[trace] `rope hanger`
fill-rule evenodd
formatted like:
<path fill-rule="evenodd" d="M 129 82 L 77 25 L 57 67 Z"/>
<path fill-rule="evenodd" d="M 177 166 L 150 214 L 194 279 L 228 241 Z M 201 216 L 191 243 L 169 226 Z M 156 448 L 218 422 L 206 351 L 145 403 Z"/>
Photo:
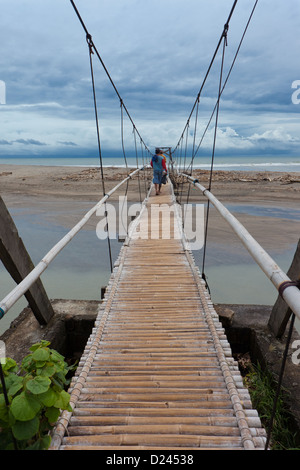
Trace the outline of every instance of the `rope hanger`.
<path fill-rule="evenodd" d="M 137 163 L 137 167 L 139 167 L 136 139 L 136 135 L 138 135 L 140 139 L 141 145 L 149 153 L 151 153 L 138 131 L 135 124 L 128 111 L 103 61 L 81 16 L 73 0 L 70 0 L 78 18 L 86 34 L 86 39 L 88 46 L 89 52 L 90 68 L 92 85 L 94 106 L 96 124 L 98 151 L 99 155 L 102 187 L 103 196 L 106 196 L 105 183 L 101 145 L 99 123 L 98 115 L 94 73 L 92 56 L 93 56 L 95 52 L 114 90 L 120 101 L 121 121 L 121 139 L 123 155 L 124 160 L 127 172 L 127 175 L 129 175 L 128 165 L 126 156 L 124 138 L 124 110 L 127 115 L 132 125 L 135 145 Z M 107 204 L 105 200 L 105 212 L 107 232 L 108 247 L 111 273 L 113 272 L 113 266 L 111 244 L 109 233 L 109 231 Z M 128 178 L 125 195 L 127 195 L 129 180 Z M 141 192 L 140 181 L 140 176 L 138 176 L 139 182 L 139 191 Z M 146 185 L 146 177 L 144 177 L 145 183 Z M 140 200 L 141 198 L 141 193 L 140 194 Z"/>

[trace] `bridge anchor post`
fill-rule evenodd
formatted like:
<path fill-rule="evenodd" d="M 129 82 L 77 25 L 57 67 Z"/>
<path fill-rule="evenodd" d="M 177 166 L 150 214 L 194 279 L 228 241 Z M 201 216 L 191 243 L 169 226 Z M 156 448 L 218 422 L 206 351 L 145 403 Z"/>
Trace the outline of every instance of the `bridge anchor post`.
<path fill-rule="evenodd" d="M 273 307 L 268 324 L 269 327 L 277 338 L 281 338 L 283 335 L 292 312 L 282 297 L 279 295 Z M 299 279 L 300 275 L 300 238 L 299 240 L 293 260 L 287 274 L 290 279 L 295 280 Z"/>
<path fill-rule="evenodd" d="M 0 197 L 0 258 L 3 264 L 14 280 L 18 285 L 34 268 L 33 263 L 28 253 L 22 240 L 19 236 L 17 228 L 1 196 Z M 33 313 L 41 326 L 47 324 L 54 314 L 53 308 L 40 279 L 38 279 L 25 294 L 25 296 Z"/>

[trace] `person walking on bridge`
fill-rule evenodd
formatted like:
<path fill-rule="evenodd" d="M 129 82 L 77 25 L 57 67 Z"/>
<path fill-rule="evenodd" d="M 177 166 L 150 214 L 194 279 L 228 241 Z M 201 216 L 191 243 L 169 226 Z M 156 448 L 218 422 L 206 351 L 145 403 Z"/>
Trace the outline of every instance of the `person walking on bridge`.
<path fill-rule="evenodd" d="M 161 191 L 162 182 L 163 174 L 167 174 L 167 170 L 165 158 L 162 155 L 162 153 L 160 149 L 156 149 L 155 155 L 152 158 L 150 163 L 153 169 L 153 182 L 155 186 L 156 194 L 157 195 L 159 195 Z"/>

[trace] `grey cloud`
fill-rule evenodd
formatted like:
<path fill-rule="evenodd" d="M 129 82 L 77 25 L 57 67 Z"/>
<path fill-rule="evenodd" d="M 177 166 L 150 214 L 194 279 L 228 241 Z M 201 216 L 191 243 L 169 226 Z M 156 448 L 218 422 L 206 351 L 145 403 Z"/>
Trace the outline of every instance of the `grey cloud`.
<path fill-rule="evenodd" d="M 25 145 L 30 145 L 43 146 L 48 145 L 44 143 L 36 140 L 34 139 L 18 139 L 13 142 L 19 143 Z"/>
<path fill-rule="evenodd" d="M 58 144 L 68 146 L 77 146 L 77 144 L 73 142 L 67 142 L 59 141 Z"/>
<path fill-rule="evenodd" d="M 175 0 L 163 2 L 159 0 L 144 1 L 136 0 L 118 0 L 107 2 L 77 0 L 77 5 L 99 51 L 130 113 L 140 131 L 140 123 L 146 134 L 153 134 L 153 122 L 173 128 L 180 119 L 184 125 L 198 92 L 232 4 L 232 0 Z M 82 121 L 82 135 L 78 135 L 78 142 L 85 137 L 87 128 L 94 118 L 88 51 L 84 33 L 69 2 L 58 0 L 28 1 L 20 4 L 19 0 L 11 0 L 2 5 L 3 24 L 0 35 L 10 38 L 0 57 L 4 66 L 0 77 L 7 85 L 7 103 L 20 107 L 16 116 L 16 128 L 22 128 L 21 123 L 31 112 L 33 129 L 20 135 L 34 135 L 35 139 L 19 139 L 3 126 L 1 145 L 11 145 L 15 142 L 27 146 L 46 146 L 38 117 L 50 119 L 53 141 L 70 148 L 76 146 L 70 124 L 74 120 Z M 263 136 L 266 131 L 264 118 L 268 114 L 296 112 L 290 101 L 292 80 L 299 79 L 297 58 L 300 45 L 299 29 L 300 25 L 299 0 L 289 0 L 289 4 L 280 0 L 266 0 L 259 3 L 222 99 L 219 117 L 239 132 L 238 126 L 251 120 L 251 134 Z M 93 55 L 100 123 L 114 114 L 116 129 L 120 127 L 120 111 L 118 99 L 95 55 Z M 239 3 L 230 26 L 226 51 L 226 68 L 230 63 L 254 2 Z M 217 91 L 220 64 L 217 60 L 204 91 L 199 120 L 208 114 Z M 252 138 L 252 146 L 261 145 L 263 140 Z M 67 124 L 62 131 L 59 127 L 64 120 Z M 287 127 L 287 134 L 296 135 L 295 129 L 289 132 Z M 278 18 L 280 18 L 280 33 L 278 33 Z M 56 103 L 52 107 L 46 103 Z"/>

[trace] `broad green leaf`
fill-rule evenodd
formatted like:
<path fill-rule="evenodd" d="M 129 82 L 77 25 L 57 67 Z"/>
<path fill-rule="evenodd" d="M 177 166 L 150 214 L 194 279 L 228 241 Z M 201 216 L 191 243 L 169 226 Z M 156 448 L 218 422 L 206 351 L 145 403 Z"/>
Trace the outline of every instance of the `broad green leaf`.
<path fill-rule="evenodd" d="M 50 363 L 50 364 L 48 363 L 43 369 L 39 371 L 39 375 L 44 376 L 50 377 L 54 375 L 56 372 L 56 366 Z"/>
<path fill-rule="evenodd" d="M 55 424 L 58 419 L 60 415 L 60 411 L 58 408 L 52 407 L 50 408 L 48 408 L 45 414 L 46 418 L 47 417 L 50 424 Z"/>
<path fill-rule="evenodd" d="M 8 408 L 6 405 L 5 398 L 3 394 L 0 394 L 0 422 L 5 423 L 5 424 L 8 423 Z M 2 425 L 3 427 L 3 424 Z"/>
<path fill-rule="evenodd" d="M 51 380 L 47 377 L 38 376 L 33 379 L 27 382 L 26 387 L 29 391 L 35 395 L 39 394 L 44 393 L 48 390 L 51 383 Z"/>
<path fill-rule="evenodd" d="M 63 389 L 59 394 L 58 398 L 54 404 L 54 407 L 59 408 L 63 410 L 67 409 L 69 404 L 70 399 L 70 395 L 66 392 Z"/>
<path fill-rule="evenodd" d="M 32 357 L 34 360 L 39 362 L 48 361 L 50 354 L 49 350 L 45 349 L 43 349 L 39 348 L 33 352 Z"/>
<path fill-rule="evenodd" d="M 51 351 L 51 361 L 56 362 L 64 362 L 64 357 L 57 352 L 58 351 L 52 350 Z"/>
<path fill-rule="evenodd" d="M 41 440 L 39 439 L 37 440 L 32 444 L 28 446 L 27 446 L 25 450 L 37 450 L 35 451 L 41 450 L 45 450 L 41 448 Z"/>
<path fill-rule="evenodd" d="M 21 368 L 26 371 L 29 371 L 33 364 L 35 364 L 32 358 L 32 356 L 31 354 L 25 357 L 24 358 L 21 364 Z"/>
<path fill-rule="evenodd" d="M 50 447 L 51 441 L 51 436 L 49 435 L 44 436 L 41 440 L 41 447 L 40 445 L 41 449 L 49 450 L 47 449 Z"/>
<path fill-rule="evenodd" d="M 11 407 L 9 410 L 8 419 L 8 423 L 11 428 L 14 424 L 15 424 L 16 420 L 14 416 L 11 411 Z"/>
<path fill-rule="evenodd" d="M 51 443 L 51 436 L 47 435 L 46 435 L 33 442 L 35 443 L 31 445 L 27 447 L 26 446 L 26 450 L 48 450 L 49 447 Z"/>
<path fill-rule="evenodd" d="M 47 347 L 50 345 L 50 342 L 45 340 L 41 340 L 41 342 L 33 344 L 30 348 L 30 351 L 34 352 L 35 351 L 40 348 Z"/>
<path fill-rule="evenodd" d="M 17 372 L 18 368 L 16 361 L 10 358 L 6 358 L 6 360 L 4 364 L 2 364 L 2 368 L 5 376 L 9 374 L 6 373 L 11 372 Z"/>
<path fill-rule="evenodd" d="M 23 385 L 23 377 L 12 374 L 10 374 L 5 381 L 8 392 L 8 395 L 13 396 L 20 390 L 22 389 Z"/>
<path fill-rule="evenodd" d="M 11 407 L 11 411 L 13 415 L 17 420 L 24 421 L 32 420 L 39 411 L 41 406 L 39 402 L 31 395 L 25 392 L 23 392 L 12 400 Z"/>
<path fill-rule="evenodd" d="M 36 369 L 41 369 L 45 366 L 46 362 L 47 361 L 36 361 L 35 364 Z M 39 373 L 39 370 L 35 371 L 38 373 Z"/>
<path fill-rule="evenodd" d="M 11 430 L 9 429 L 4 429 L 6 430 L 2 430 L 0 434 L 0 449 L 3 450 L 14 450 L 14 446 L 13 444 Z"/>
<path fill-rule="evenodd" d="M 46 406 L 47 407 L 52 407 L 58 398 L 58 393 L 57 393 L 51 388 L 49 388 L 45 393 L 39 394 L 37 398 L 42 402 L 42 404 Z"/>
<path fill-rule="evenodd" d="M 21 440 L 27 440 L 32 438 L 32 437 L 38 433 L 39 429 L 39 420 L 36 416 L 32 420 L 24 422 L 22 421 L 16 421 L 12 428 L 13 433 L 16 439 Z"/>

